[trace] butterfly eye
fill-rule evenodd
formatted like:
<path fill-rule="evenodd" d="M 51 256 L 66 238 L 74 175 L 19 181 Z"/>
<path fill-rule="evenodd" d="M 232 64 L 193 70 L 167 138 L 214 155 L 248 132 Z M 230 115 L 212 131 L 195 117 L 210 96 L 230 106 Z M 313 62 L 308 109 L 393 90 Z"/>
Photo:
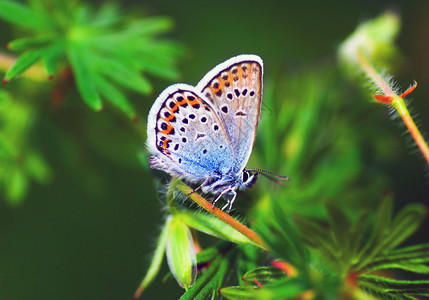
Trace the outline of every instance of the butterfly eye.
<path fill-rule="evenodd" d="M 247 171 L 243 171 L 242 176 L 242 180 L 244 184 L 249 178 L 249 175 Z"/>

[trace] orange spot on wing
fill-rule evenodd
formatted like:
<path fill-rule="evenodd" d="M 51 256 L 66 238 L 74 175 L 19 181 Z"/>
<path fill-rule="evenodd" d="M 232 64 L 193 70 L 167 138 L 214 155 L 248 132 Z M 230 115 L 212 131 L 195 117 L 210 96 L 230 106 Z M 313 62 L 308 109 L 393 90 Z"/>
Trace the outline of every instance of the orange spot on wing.
<path fill-rule="evenodd" d="M 170 122 L 172 120 L 176 117 L 175 116 L 172 112 L 167 118 L 164 118 L 162 119 L 169 123 L 169 125 L 171 125 Z"/>
<path fill-rule="evenodd" d="M 167 129 L 163 130 L 160 131 L 160 133 L 164 134 L 169 135 L 172 130 L 173 130 L 173 126 L 169 123 L 167 125 Z"/>
<path fill-rule="evenodd" d="M 194 99 L 196 100 L 188 101 L 189 105 L 193 106 L 194 105 L 199 104 L 201 103 L 197 100 L 199 99 Z"/>

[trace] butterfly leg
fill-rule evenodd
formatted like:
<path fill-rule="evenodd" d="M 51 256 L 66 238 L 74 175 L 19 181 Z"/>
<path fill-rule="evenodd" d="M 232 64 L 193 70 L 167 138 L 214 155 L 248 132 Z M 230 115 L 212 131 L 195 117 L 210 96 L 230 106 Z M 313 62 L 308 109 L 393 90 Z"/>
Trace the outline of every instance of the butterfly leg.
<path fill-rule="evenodd" d="M 217 202 L 222 196 L 230 191 L 230 189 L 226 189 L 222 191 L 219 195 L 213 202 L 213 207 L 214 209 L 215 205 Z M 224 209 L 223 207 L 222 210 Z M 229 204 L 229 201 L 228 202 Z"/>
<path fill-rule="evenodd" d="M 211 178 L 210 176 L 209 178 L 205 179 L 201 185 L 200 185 L 196 188 L 187 194 L 186 196 L 188 196 L 196 192 L 209 182 L 209 181 Z"/>
<path fill-rule="evenodd" d="M 229 207 L 227 212 L 229 213 L 235 200 L 237 193 L 236 194 L 235 190 L 232 189 L 227 191 L 229 192 L 233 195 L 231 199 L 228 199 L 227 203 L 226 205 L 222 207 L 222 212 L 228 205 Z"/>

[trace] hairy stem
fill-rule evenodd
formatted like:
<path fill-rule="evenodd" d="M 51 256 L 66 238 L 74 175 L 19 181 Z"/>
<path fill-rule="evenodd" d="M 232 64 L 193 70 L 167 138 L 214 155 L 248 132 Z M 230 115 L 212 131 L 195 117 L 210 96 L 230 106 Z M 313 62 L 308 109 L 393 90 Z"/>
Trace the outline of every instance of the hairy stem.
<path fill-rule="evenodd" d="M 427 162 L 429 165 L 429 148 L 427 143 L 423 137 L 411 116 L 403 98 L 410 93 L 405 92 L 403 95 L 398 95 L 380 75 L 370 63 L 367 58 L 360 49 L 357 49 L 357 55 L 360 66 L 365 73 L 374 81 L 381 89 L 385 95 L 384 99 L 388 99 L 388 101 L 379 101 L 387 104 L 392 105 L 401 117 L 408 130 L 416 143 Z M 380 100 L 377 96 L 376 100 Z"/>

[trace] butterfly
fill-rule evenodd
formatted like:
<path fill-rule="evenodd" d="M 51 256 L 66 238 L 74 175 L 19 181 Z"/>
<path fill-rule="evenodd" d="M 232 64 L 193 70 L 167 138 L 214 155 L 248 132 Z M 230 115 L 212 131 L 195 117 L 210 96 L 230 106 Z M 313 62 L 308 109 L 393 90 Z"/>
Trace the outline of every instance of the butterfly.
<path fill-rule="evenodd" d="M 252 150 L 256 135 L 261 108 L 263 81 L 263 61 L 258 55 L 239 55 L 229 59 L 215 67 L 205 75 L 196 87 L 185 84 L 174 84 L 166 88 L 155 101 L 148 115 L 147 132 L 147 146 L 152 155 L 149 159 L 150 168 L 162 170 L 174 177 L 178 177 L 192 183 L 200 183 L 199 187 L 192 192 L 201 189 L 205 193 L 217 195 L 213 205 L 224 195 L 229 198 L 226 206 L 222 210 L 228 205 L 230 210 L 237 194 L 236 189 L 244 190 L 252 186 L 256 181 L 259 172 L 265 172 L 282 179 L 286 178 L 262 170 L 245 168 Z"/>

